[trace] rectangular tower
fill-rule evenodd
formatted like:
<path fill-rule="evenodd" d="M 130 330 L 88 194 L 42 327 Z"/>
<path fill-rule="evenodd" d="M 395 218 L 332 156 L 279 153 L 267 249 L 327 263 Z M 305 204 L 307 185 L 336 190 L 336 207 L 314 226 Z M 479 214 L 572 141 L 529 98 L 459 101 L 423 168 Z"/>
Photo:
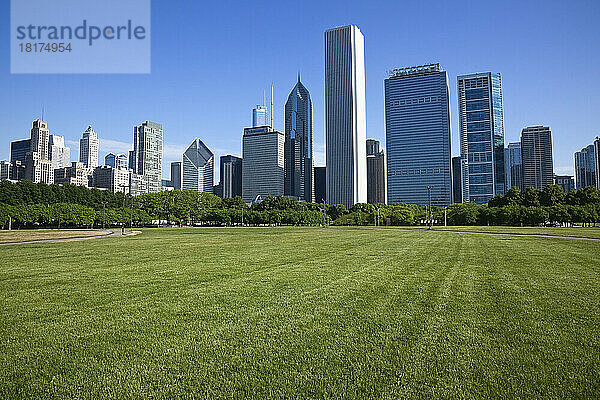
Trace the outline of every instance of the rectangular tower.
<path fill-rule="evenodd" d="M 449 102 L 449 92 L 447 76 L 438 63 L 420 66 L 392 70 L 384 83 L 387 161 L 388 200 L 390 204 L 405 203 L 423 205 L 429 204 L 429 186 L 431 189 L 431 204 L 437 206 L 449 206 L 452 202 L 451 141 Z"/>
<path fill-rule="evenodd" d="M 130 163 L 133 163 L 133 173 L 142 177 L 133 177 L 134 185 L 137 189 L 131 192 L 138 194 L 146 191 L 150 193 L 156 193 L 161 191 L 162 171 L 163 141 L 163 129 L 161 124 L 146 121 L 140 125 L 134 127 L 134 147 L 133 154 L 130 154 Z"/>
<path fill-rule="evenodd" d="M 539 126 L 523 128 L 521 135 L 522 178 L 524 188 L 533 187 L 538 190 L 542 190 L 547 186 L 553 184 L 554 177 L 553 166 L 551 131 L 549 127 Z"/>
<path fill-rule="evenodd" d="M 486 203 L 497 194 L 505 195 L 504 133 L 501 77 L 500 73 L 487 72 L 458 76 L 458 97 L 461 157 L 463 164 L 463 202 Z"/>
<path fill-rule="evenodd" d="M 231 155 L 225 155 L 220 157 L 220 184 L 222 192 L 221 198 L 232 198 L 238 196 L 242 197 L 242 168 L 243 162 L 241 158 Z"/>
<path fill-rule="evenodd" d="M 386 187 L 385 160 L 384 153 L 379 146 L 379 141 L 371 139 L 366 141 L 367 165 L 367 202 L 371 204 L 381 203 L 386 204 Z"/>
<path fill-rule="evenodd" d="M 357 203 L 367 202 L 366 161 L 365 145 L 366 139 L 365 80 L 364 55 L 364 38 L 358 27 L 350 25 L 325 31 L 325 97 L 327 196 L 328 204 L 342 204 L 348 208 Z"/>
<path fill-rule="evenodd" d="M 283 133 L 272 129 L 269 125 L 264 127 L 246 128 L 244 129 L 242 150 L 243 154 L 242 171 L 242 196 L 244 201 L 248 203 L 254 201 L 259 196 L 263 199 L 270 195 L 276 196 L 284 194 L 284 147 L 285 137 Z"/>
<path fill-rule="evenodd" d="M 519 188 L 520 190 L 524 190 L 522 176 L 522 165 L 521 146 L 521 142 L 514 142 L 508 144 L 507 148 L 505 149 L 506 189 L 507 190 L 514 186 Z"/>
<path fill-rule="evenodd" d="M 79 161 L 83 163 L 86 168 L 93 169 L 98 166 L 98 157 L 99 141 L 97 135 L 93 130 L 91 126 L 89 126 L 83 134 L 80 140 L 80 152 Z"/>

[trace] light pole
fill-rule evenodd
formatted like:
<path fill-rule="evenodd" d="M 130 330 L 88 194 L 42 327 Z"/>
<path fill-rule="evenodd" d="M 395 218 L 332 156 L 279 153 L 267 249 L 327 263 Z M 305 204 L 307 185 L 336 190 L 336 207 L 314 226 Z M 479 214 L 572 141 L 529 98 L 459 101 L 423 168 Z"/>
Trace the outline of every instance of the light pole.
<path fill-rule="evenodd" d="M 427 229 L 431 230 L 432 228 L 432 220 L 431 201 L 431 188 L 432 190 L 433 186 L 427 186 L 428 192 L 428 196 L 429 208 L 428 210 L 429 228 Z"/>
<path fill-rule="evenodd" d="M 444 226 L 447 227 L 447 208 L 449 207 L 445 206 L 444 209 Z"/>
<path fill-rule="evenodd" d="M 104 201 L 102 202 L 103 206 L 103 221 L 102 228 L 104 231 L 105 227 L 105 211 L 106 201 Z"/>

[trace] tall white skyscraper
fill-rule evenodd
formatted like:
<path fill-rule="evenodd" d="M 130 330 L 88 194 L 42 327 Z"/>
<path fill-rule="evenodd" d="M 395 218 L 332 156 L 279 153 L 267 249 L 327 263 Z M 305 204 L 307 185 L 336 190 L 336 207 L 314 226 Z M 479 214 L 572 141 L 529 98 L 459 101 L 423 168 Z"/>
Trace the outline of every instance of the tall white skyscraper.
<path fill-rule="evenodd" d="M 30 141 L 31 145 L 30 150 L 26 155 L 26 162 L 25 179 L 38 183 L 42 182 L 48 184 L 52 184 L 54 179 L 52 163 L 49 159 L 49 131 L 46 121 L 35 120 L 32 125 Z"/>
<path fill-rule="evenodd" d="M 266 126 L 270 126 L 269 118 L 268 113 L 268 108 L 265 106 L 257 105 L 252 111 L 252 127 Z"/>
<path fill-rule="evenodd" d="M 197 137 L 188 147 L 183 154 L 182 171 L 182 189 L 195 191 L 213 193 L 214 169 L 214 155 L 206 145 Z"/>
<path fill-rule="evenodd" d="M 367 203 L 366 138 L 365 81 L 364 56 L 364 38 L 358 27 L 351 25 L 327 30 L 325 34 L 325 85 L 326 127 L 326 196 L 328 204 L 343 204 L 348 208 L 357 203 Z"/>
<path fill-rule="evenodd" d="M 97 135 L 93 130 L 91 126 L 89 126 L 83 134 L 80 140 L 80 154 L 79 161 L 83 163 L 86 168 L 92 169 L 98 167 L 98 153 L 99 141 Z"/>
<path fill-rule="evenodd" d="M 134 127 L 134 149 L 130 156 L 130 167 L 133 173 L 132 176 L 131 190 L 134 195 L 145 193 L 156 193 L 161 191 L 162 171 L 163 141 L 163 128 L 161 124 L 146 121 L 140 125 Z"/>
<path fill-rule="evenodd" d="M 64 141 L 64 136 L 53 135 L 49 135 L 49 159 L 52 161 L 53 169 L 58 169 L 68 167 L 70 166 L 70 148 L 65 146 Z"/>

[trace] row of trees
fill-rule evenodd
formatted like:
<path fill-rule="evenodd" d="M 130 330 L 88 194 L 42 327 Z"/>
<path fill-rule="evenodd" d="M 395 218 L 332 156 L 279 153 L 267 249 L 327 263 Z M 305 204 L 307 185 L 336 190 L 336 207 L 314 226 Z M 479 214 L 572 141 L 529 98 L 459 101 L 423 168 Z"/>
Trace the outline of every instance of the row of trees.
<path fill-rule="evenodd" d="M 4 180 L 0 185 L 0 224 L 5 228 L 9 222 L 15 227 L 50 226 L 56 227 L 77 226 L 97 227 L 119 225 L 123 222 L 137 226 L 148 225 L 164 222 L 169 224 L 192 225 L 196 224 L 223 225 L 244 223 L 254 225 L 321 225 L 325 223 L 336 225 L 371 225 L 375 224 L 406 225 L 420 225 L 427 219 L 427 209 L 421 206 L 402 204 L 388 205 L 356 204 L 349 211 L 342 205 L 330 205 L 301 202 L 282 196 L 264 198 L 263 202 L 247 205 L 240 197 L 223 199 L 208 193 L 188 191 L 169 191 L 141 195 L 134 198 L 126 195 L 71 185 L 56 185 L 34 184 L 28 181 L 13 183 Z M 495 196 L 486 206 L 471 203 L 450 205 L 447 209 L 432 207 L 432 217 L 440 223 L 444 222 L 444 211 L 449 225 L 536 225 L 549 222 L 564 224 L 574 223 L 593 224 L 600 222 L 600 193 L 595 187 L 591 187 L 565 194 L 557 185 L 550 185 L 543 192 L 530 188 L 522 193 L 518 188 L 512 188 L 503 196 Z"/>

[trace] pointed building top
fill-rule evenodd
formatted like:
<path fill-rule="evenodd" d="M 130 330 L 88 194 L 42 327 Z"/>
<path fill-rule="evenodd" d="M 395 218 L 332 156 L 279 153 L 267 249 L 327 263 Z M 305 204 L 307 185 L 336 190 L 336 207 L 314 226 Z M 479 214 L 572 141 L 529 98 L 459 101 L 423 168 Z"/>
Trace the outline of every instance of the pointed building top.
<path fill-rule="evenodd" d="M 298 83 L 302 82 L 301 81 L 300 73 L 298 70 Z"/>

